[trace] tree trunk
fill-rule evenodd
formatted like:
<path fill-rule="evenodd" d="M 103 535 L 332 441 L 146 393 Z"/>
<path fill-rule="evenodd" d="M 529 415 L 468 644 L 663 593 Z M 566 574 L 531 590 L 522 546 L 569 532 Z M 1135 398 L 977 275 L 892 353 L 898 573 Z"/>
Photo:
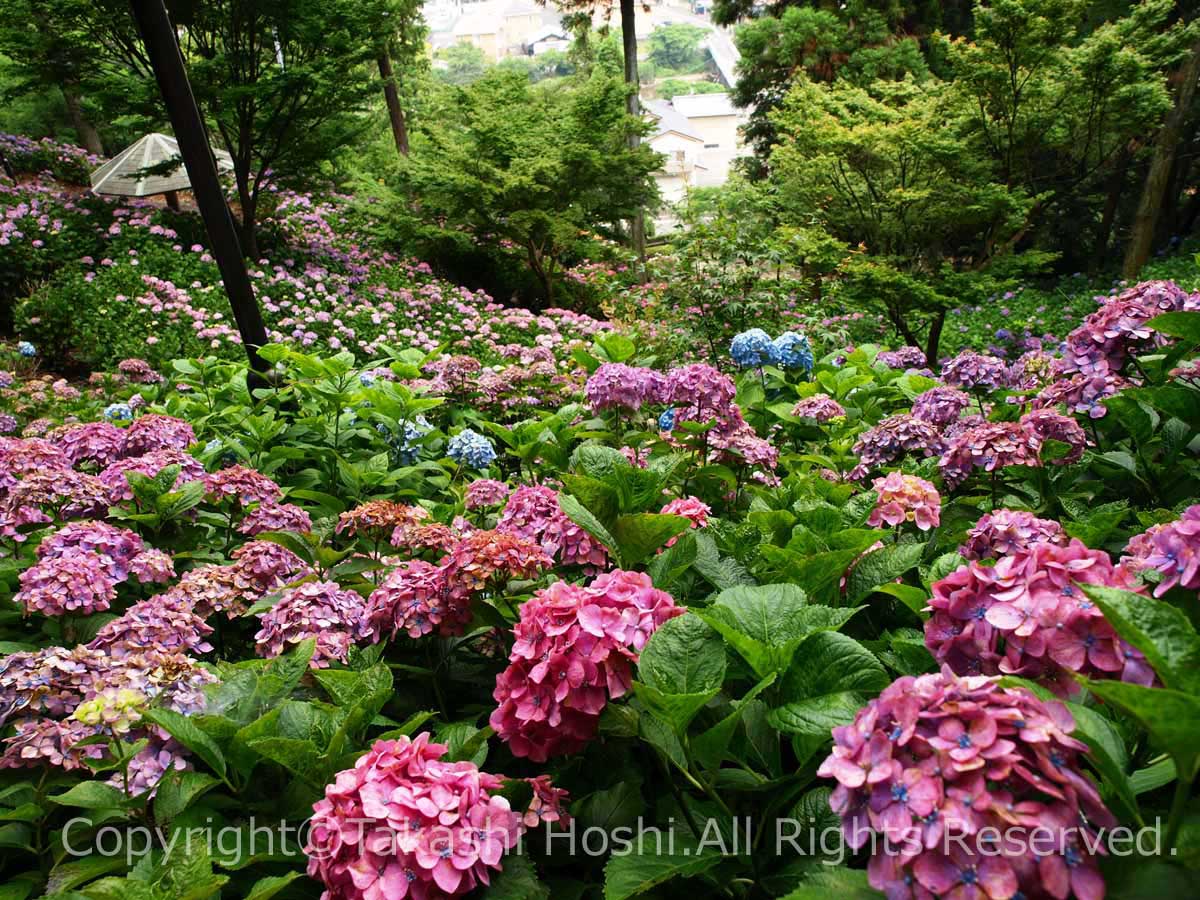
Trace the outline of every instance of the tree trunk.
<path fill-rule="evenodd" d="M 1163 246 L 1171 236 L 1178 233 L 1179 207 L 1180 192 L 1192 166 L 1192 149 L 1200 123 L 1200 118 L 1190 116 L 1178 142 L 1156 226 L 1153 246 Z"/>
<path fill-rule="evenodd" d="M 235 177 L 241 209 L 241 247 L 244 257 L 251 260 L 257 260 L 259 255 L 256 230 L 257 220 L 257 195 L 250 189 L 248 177 L 244 178 L 240 177 L 240 173 L 235 172 Z"/>
<path fill-rule="evenodd" d="M 635 22 L 635 0 L 620 0 L 620 7 L 624 64 L 624 79 L 628 88 L 626 104 L 628 114 L 635 118 L 640 117 L 640 102 L 639 98 L 640 84 L 638 69 L 638 52 Z M 639 209 L 630 222 L 630 230 L 631 242 L 640 262 L 644 264 L 646 258 L 645 241 L 645 215 L 643 209 Z M 640 135 L 634 134 L 629 137 L 629 148 L 636 149 L 640 144 Z"/>
<path fill-rule="evenodd" d="M 377 61 L 380 76 L 383 82 L 384 95 L 397 151 L 403 156 L 409 156 L 409 140 L 404 112 L 401 106 L 395 77 L 389 52 L 385 47 L 380 51 Z"/>
<path fill-rule="evenodd" d="M 1168 114 L 1157 137 L 1154 155 L 1147 173 L 1135 218 L 1132 233 L 1123 264 L 1123 273 L 1126 278 L 1135 279 L 1151 253 L 1155 231 L 1173 166 L 1179 141 L 1190 112 L 1200 72 L 1200 39 L 1191 48 L 1189 56 L 1182 66 L 1174 106 Z"/>
<path fill-rule="evenodd" d="M 99 156 L 104 156 L 104 148 L 97 130 L 83 113 L 79 88 L 77 83 L 67 82 L 61 88 L 68 114 L 73 127 L 77 134 L 80 141 L 89 153 Z"/>
<path fill-rule="evenodd" d="M 925 351 L 926 362 L 930 369 L 937 370 L 940 339 L 944 326 L 947 313 L 945 309 L 941 309 L 931 323 L 927 337 Z"/>
<path fill-rule="evenodd" d="M 1093 273 L 1100 269 L 1105 263 L 1117 212 L 1120 205 L 1120 199 L 1125 187 L 1129 165 L 1132 157 L 1130 146 L 1126 145 L 1121 150 L 1115 162 L 1113 170 L 1109 177 L 1105 202 L 1102 213 L 1102 218 L 1090 268 Z"/>

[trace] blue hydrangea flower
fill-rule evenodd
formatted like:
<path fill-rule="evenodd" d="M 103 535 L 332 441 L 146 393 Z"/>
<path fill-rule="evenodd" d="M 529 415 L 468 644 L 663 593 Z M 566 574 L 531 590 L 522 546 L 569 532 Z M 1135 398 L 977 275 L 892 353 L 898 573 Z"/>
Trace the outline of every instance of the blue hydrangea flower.
<path fill-rule="evenodd" d="M 221 443 L 219 439 L 213 439 L 206 443 L 205 448 L 205 453 L 214 453 L 222 447 Z"/>
<path fill-rule="evenodd" d="M 676 410 L 672 407 L 661 413 L 658 419 L 658 424 L 660 431 L 669 432 L 673 430 L 675 426 L 676 416 Z"/>
<path fill-rule="evenodd" d="M 497 454 L 491 442 L 485 437 L 468 428 L 450 438 L 447 453 L 449 457 L 457 462 L 479 468 L 485 467 L 495 460 Z"/>
<path fill-rule="evenodd" d="M 133 409 L 126 403 L 114 403 L 109 405 L 104 409 L 103 414 L 106 419 L 118 421 L 128 421 L 133 419 Z"/>
<path fill-rule="evenodd" d="M 365 387 L 372 387 L 378 378 L 372 372 L 361 372 L 358 377 L 360 384 Z"/>
<path fill-rule="evenodd" d="M 730 353 L 735 363 L 742 368 L 757 368 L 777 362 L 776 348 L 768 334 L 760 328 L 752 328 L 735 336 L 731 342 Z"/>
<path fill-rule="evenodd" d="M 27 341 L 20 341 L 17 346 L 18 353 L 22 356 L 27 357 L 34 357 L 37 353 L 35 346 L 31 343 Z"/>
<path fill-rule="evenodd" d="M 789 331 L 782 334 L 773 342 L 779 364 L 786 369 L 798 369 L 808 372 L 812 370 L 814 363 L 814 359 L 811 347 L 807 337 L 796 332 Z"/>

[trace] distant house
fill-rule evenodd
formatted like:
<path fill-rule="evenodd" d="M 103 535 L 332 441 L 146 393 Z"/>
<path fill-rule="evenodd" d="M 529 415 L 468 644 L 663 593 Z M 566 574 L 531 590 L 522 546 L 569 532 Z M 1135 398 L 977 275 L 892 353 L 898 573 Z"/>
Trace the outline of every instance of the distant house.
<path fill-rule="evenodd" d="M 559 25 L 545 25 L 528 35 L 524 42 L 524 51 L 527 55 L 536 56 L 551 50 L 565 51 L 569 49 L 571 41 L 568 31 Z"/>
<path fill-rule="evenodd" d="M 478 3 L 469 5 L 455 23 L 451 31 L 451 35 L 456 43 L 468 43 L 478 47 L 489 61 L 496 62 L 502 57 L 504 48 L 499 21 L 491 4 Z"/>
<path fill-rule="evenodd" d="M 704 171 L 700 158 L 704 143 L 703 137 L 669 102 L 658 100 L 642 100 L 642 106 L 654 129 L 646 139 L 652 149 L 666 157 L 663 168 L 654 175 L 662 199 L 669 204 L 676 204 L 683 200 L 690 189 L 697 186 Z M 659 223 L 661 227 L 670 220 L 665 220 Z"/>

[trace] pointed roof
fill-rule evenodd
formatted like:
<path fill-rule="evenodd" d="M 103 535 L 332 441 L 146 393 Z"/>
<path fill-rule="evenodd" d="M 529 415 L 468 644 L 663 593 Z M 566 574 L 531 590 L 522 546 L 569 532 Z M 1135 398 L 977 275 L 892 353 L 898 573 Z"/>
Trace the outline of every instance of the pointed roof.
<path fill-rule="evenodd" d="M 643 109 L 653 117 L 654 130 L 648 138 L 652 140 L 668 132 L 673 132 L 695 141 L 703 141 L 702 137 L 685 117 L 668 102 L 660 100 L 650 100 L 642 99 L 641 104 Z"/>
<path fill-rule="evenodd" d="M 190 188 L 190 182 L 183 164 L 177 141 L 172 137 L 158 133 L 150 133 L 119 153 L 91 174 L 91 184 L 93 193 L 142 197 Z M 166 175 L 151 175 L 139 174 L 146 169 L 173 160 L 180 160 L 175 169 Z M 233 171 L 233 162 L 229 154 L 221 150 L 214 150 L 219 173 Z"/>

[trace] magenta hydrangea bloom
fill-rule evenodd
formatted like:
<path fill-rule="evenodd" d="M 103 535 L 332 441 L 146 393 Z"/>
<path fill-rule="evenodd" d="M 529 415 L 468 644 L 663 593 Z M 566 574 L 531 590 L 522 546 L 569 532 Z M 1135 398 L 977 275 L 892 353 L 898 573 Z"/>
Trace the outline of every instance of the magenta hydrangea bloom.
<path fill-rule="evenodd" d="M 103 468 L 121 456 L 124 449 L 125 431 L 108 422 L 99 421 L 62 426 L 51 433 L 51 437 L 72 464 L 91 463 Z"/>
<path fill-rule="evenodd" d="M 942 380 L 951 387 L 989 391 L 1009 386 L 1009 374 L 1008 365 L 1000 358 L 968 350 L 960 353 L 945 364 L 942 371 Z"/>
<path fill-rule="evenodd" d="M 311 573 L 309 567 L 299 556 L 279 544 L 264 539 L 249 542 L 234 550 L 231 555 L 237 561 L 233 567 L 238 575 L 250 581 L 261 595 Z"/>
<path fill-rule="evenodd" d="M 1013 674 L 1040 681 L 1063 697 L 1079 690 L 1071 673 L 1150 684 L 1155 676 L 1141 653 L 1119 637 L 1079 585 L 1100 585 L 1128 590 L 1136 589 L 1135 581 L 1124 567 L 1114 566 L 1106 553 L 1089 549 L 1074 538 L 1067 544 L 1037 543 L 1024 552 L 1001 557 L 994 567 L 973 561 L 933 584 L 930 605 L 933 615 L 925 624 L 925 643 L 938 661 L 960 674 Z"/>
<path fill-rule="evenodd" d="M 103 515 L 108 507 L 107 488 L 97 477 L 69 469 L 31 472 L 10 488 L 0 499 L 0 535 L 16 542 L 23 542 L 27 535 L 21 530 L 30 525 L 43 525 L 59 521 Z"/>
<path fill-rule="evenodd" d="M 665 380 L 662 374 L 651 369 L 631 366 L 621 363 L 603 363 L 588 379 L 584 388 L 584 393 L 593 411 L 609 409 L 622 409 L 636 412 L 644 405 L 658 404 L 664 402 Z"/>
<path fill-rule="evenodd" d="M 178 591 L 167 591 L 132 605 L 117 619 L 106 623 L 87 646 L 117 659 L 142 652 L 148 647 L 160 652 L 189 654 L 209 652 L 213 649 L 206 639 L 213 629 L 197 614 L 186 595 Z"/>
<path fill-rule="evenodd" d="M 702 363 L 695 363 L 673 369 L 668 372 L 663 400 L 665 404 L 675 408 L 677 421 L 705 422 L 726 417 L 734 406 L 736 386 L 731 378 L 713 367 Z"/>
<path fill-rule="evenodd" d="M 1192 505 L 1187 508 L 1179 519 L 1172 522 L 1153 526 L 1146 532 L 1131 539 L 1126 549 L 1126 559 L 1135 570 L 1154 569 L 1163 575 L 1154 590 L 1154 596 L 1159 597 L 1177 585 L 1188 590 L 1200 590 L 1200 505 Z"/>
<path fill-rule="evenodd" d="M 485 509 L 502 505 L 507 499 L 512 489 L 507 483 L 492 479 L 478 479 L 467 486 L 465 494 L 465 507 L 469 510 Z"/>
<path fill-rule="evenodd" d="M 984 422 L 955 436 L 938 464 L 942 477 L 948 487 L 953 488 L 965 481 L 975 469 L 990 473 L 1011 465 L 1036 466 L 1041 443 L 1031 432 L 1014 422 Z"/>
<path fill-rule="evenodd" d="M 292 646 L 308 638 L 316 638 L 316 648 L 310 663 L 311 668 L 325 668 L 333 661 L 345 662 L 351 645 L 370 636 L 370 627 L 366 620 L 364 599 L 355 592 L 343 590 L 334 582 L 312 581 L 285 590 L 272 608 L 259 616 L 262 628 L 255 634 L 258 652 L 268 658 L 279 656 Z"/>
<path fill-rule="evenodd" d="M 273 480 L 253 469 L 240 465 L 232 465 L 204 477 L 206 494 L 210 502 L 219 502 L 230 499 L 235 500 L 244 508 L 254 503 L 274 503 L 282 497 L 282 490 Z"/>
<path fill-rule="evenodd" d="M 1037 543 L 1050 543 L 1065 545 L 1070 540 L 1058 522 L 1039 518 L 1027 511 L 998 509 L 984 515 L 967 533 L 966 541 L 960 548 L 960 552 L 968 561 L 995 558 L 1028 551 Z"/>
<path fill-rule="evenodd" d="M 586 587 L 559 581 L 538 592 L 521 606 L 508 668 L 498 676 L 494 696 L 499 705 L 490 718 L 490 724 L 514 755 L 542 763 L 551 756 L 579 752 L 594 736 L 607 699 L 623 696 L 632 684 L 632 667 L 650 635 L 667 620 L 684 612 L 667 593 L 656 589 L 646 574 L 617 570 L 599 577 Z"/>
<path fill-rule="evenodd" d="M 1081 325 L 1067 335 L 1059 372 L 1066 374 L 1104 375 L 1118 372 L 1130 355 L 1153 346 L 1156 339 L 1162 340 L 1146 323 L 1155 316 L 1166 312 L 1196 309 L 1196 303 L 1187 293 L 1170 281 L 1150 281 L 1140 283 L 1109 299 L 1095 312 L 1086 317 Z"/>
<path fill-rule="evenodd" d="M 36 612 L 48 616 L 55 616 L 69 614 L 82 616 L 107 610 L 116 596 L 116 582 L 111 576 L 109 566 L 98 556 L 80 553 L 62 557 L 54 557 L 39 561 L 20 574 L 20 588 L 13 599 L 22 606 L 26 615 Z"/>
<path fill-rule="evenodd" d="M 913 401 L 911 412 L 915 417 L 937 425 L 947 425 L 958 420 L 963 411 L 971 404 L 971 397 L 964 392 L 952 387 L 936 386 L 918 395 Z"/>
<path fill-rule="evenodd" d="M 422 560 L 409 560 L 402 563 L 390 572 L 368 598 L 366 616 L 373 634 L 378 639 L 403 632 L 415 640 L 441 627 L 449 612 L 450 598 L 445 573 L 441 567 Z"/>
<path fill-rule="evenodd" d="M 1044 703 L 1025 690 L 1001 688 L 994 677 L 958 677 L 944 666 L 939 674 L 900 677 L 858 713 L 853 723 L 833 729 L 834 748 L 818 769 L 818 776 L 837 780 L 829 805 L 841 817 L 844 836 L 851 848 L 873 847 L 867 873 L 871 886 L 893 898 L 948 897 L 979 900 L 1007 900 L 1019 896 L 1103 900 L 1104 884 L 1091 851 L 1099 842 L 1095 832 L 1117 824 L 1092 783 L 1081 771 L 1080 758 L 1088 746 L 1071 735 L 1075 722 L 1061 702 Z M 1004 847 L 993 843 L 1002 834 Z"/>
<path fill-rule="evenodd" d="M 907 522 L 913 522 L 920 531 L 927 531 L 940 525 L 941 497 L 934 485 L 925 479 L 893 471 L 883 478 L 876 478 L 872 486 L 879 496 L 867 522 L 870 527 L 897 526 Z"/>
<path fill-rule="evenodd" d="M 133 499 L 134 495 L 127 478 L 127 473 L 136 472 L 151 478 L 167 467 L 178 465 L 180 469 L 173 488 L 177 489 L 185 483 L 204 480 L 207 475 L 200 461 L 178 449 L 162 449 L 148 452 L 142 455 L 125 457 L 112 463 L 99 473 L 99 480 L 108 490 L 110 504 L 114 505 Z"/>
<path fill-rule="evenodd" d="M 125 431 L 125 440 L 123 455 L 132 457 L 165 450 L 183 451 L 197 440 L 194 431 L 188 422 L 172 416 L 157 414 L 146 414 L 134 420 Z"/>
<path fill-rule="evenodd" d="M 924 351 L 915 346 L 907 345 L 893 351 L 882 351 L 876 355 L 876 362 L 893 369 L 919 369 L 925 367 L 927 362 Z"/>
<path fill-rule="evenodd" d="M 0 438 L 0 490 L 10 489 L 24 476 L 30 474 L 46 474 L 53 471 L 72 469 L 72 462 L 57 444 L 41 438 Z"/>
<path fill-rule="evenodd" d="M 1032 405 L 1035 409 L 1050 408 L 1061 404 L 1067 408 L 1068 412 L 1086 414 L 1092 419 L 1101 418 L 1108 413 L 1103 401 L 1124 389 L 1130 382 L 1118 375 L 1106 371 L 1091 373 L 1077 373 L 1067 378 L 1057 380 L 1046 386 L 1034 399 Z"/>
<path fill-rule="evenodd" d="M 862 480 L 872 469 L 895 462 L 908 454 L 927 456 L 940 455 L 945 445 L 942 434 L 934 424 L 909 414 L 897 414 L 884 419 L 877 425 L 860 434 L 851 452 L 860 462 L 850 473 L 851 480 Z"/>
<path fill-rule="evenodd" d="M 293 504 L 266 501 L 260 503 L 248 512 L 238 524 L 237 530 L 244 535 L 253 536 L 266 532 L 283 531 L 302 533 L 308 533 L 312 531 L 313 524 L 310 516 L 305 510 Z"/>
<path fill-rule="evenodd" d="M 791 411 L 792 416 L 800 418 L 810 418 L 820 423 L 824 423 L 836 418 L 843 417 L 847 414 L 842 406 L 828 394 L 818 393 L 798 401 Z"/>
<path fill-rule="evenodd" d="M 587 571 L 599 571 L 608 563 L 606 549 L 581 527 L 563 513 L 554 490 L 540 485 L 522 485 L 509 496 L 497 525 L 497 530 L 506 531 L 539 543 L 545 553 L 564 565 L 580 565 Z"/>
<path fill-rule="evenodd" d="M 1088 440 L 1083 429 L 1075 418 L 1063 415 L 1051 409 L 1038 409 L 1025 414 L 1020 420 L 1021 427 L 1034 436 L 1040 444 L 1048 440 L 1054 440 L 1068 445 L 1070 449 L 1068 453 L 1052 461 L 1059 465 L 1073 463 L 1081 459 Z"/>
<path fill-rule="evenodd" d="M 489 884 L 491 872 L 501 870 L 503 854 L 514 848 L 523 830 L 522 818 L 499 793 L 504 781 L 467 761 L 451 762 L 443 759 L 448 747 L 430 742 L 428 732 L 409 740 L 379 741 L 350 768 L 339 773 L 316 804 L 308 826 L 308 874 L 326 885 L 325 897 L 352 900 L 448 900 Z"/>

